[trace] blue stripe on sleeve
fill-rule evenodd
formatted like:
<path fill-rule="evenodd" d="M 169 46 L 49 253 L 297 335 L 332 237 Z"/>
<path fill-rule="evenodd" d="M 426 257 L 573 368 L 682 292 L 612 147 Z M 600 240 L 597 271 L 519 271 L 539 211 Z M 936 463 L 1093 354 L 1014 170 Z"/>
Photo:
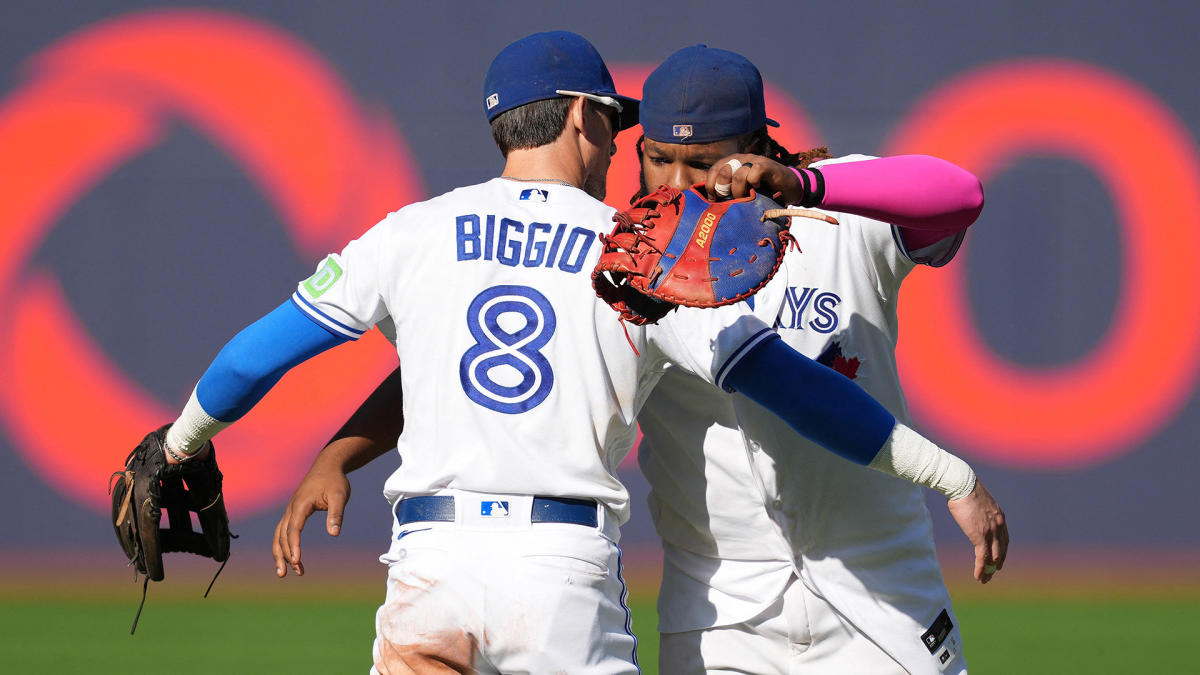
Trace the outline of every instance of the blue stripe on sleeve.
<path fill-rule="evenodd" d="M 362 330 L 356 329 L 338 321 L 318 308 L 298 291 L 292 295 L 291 301 L 297 304 L 299 309 L 308 314 L 310 318 L 320 323 L 324 323 L 324 327 L 351 338 L 356 339 L 366 332 Z"/>
<path fill-rule="evenodd" d="M 207 414 L 220 421 L 231 422 L 239 418 L 254 406 L 279 380 L 292 367 L 339 344 L 349 341 L 348 337 L 333 332 L 304 313 L 290 299 L 243 330 L 225 345 L 199 381 L 196 392 L 198 402 Z"/>
<path fill-rule="evenodd" d="M 727 381 L 728 373 L 738 362 L 743 357 L 743 353 L 747 353 L 764 340 L 780 340 L 779 336 L 769 328 L 762 328 L 748 339 L 730 354 L 718 371 L 715 378 L 715 383 L 718 388 L 727 390 Z"/>
<path fill-rule="evenodd" d="M 861 465 L 869 464 L 889 437 L 895 424 L 894 416 L 862 389 L 845 376 L 798 353 L 780 340 L 769 340 L 758 345 L 735 364 L 725 378 L 726 384 L 777 415 L 803 436 L 842 457 Z"/>

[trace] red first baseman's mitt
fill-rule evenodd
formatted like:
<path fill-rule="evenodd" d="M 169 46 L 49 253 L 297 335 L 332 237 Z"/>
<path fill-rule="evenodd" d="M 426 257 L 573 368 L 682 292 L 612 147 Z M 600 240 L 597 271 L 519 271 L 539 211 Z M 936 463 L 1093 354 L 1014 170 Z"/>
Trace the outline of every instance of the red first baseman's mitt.
<path fill-rule="evenodd" d="M 818 212 L 780 209 L 774 201 L 753 191 L 745 198 L 709 203 L 699 185 L 685 192 L 661 185 L 657 190 L 634 203 L 632 207 L 613 216 L 617 225 L 609 236 L 602 237 L 604 248 L 591 279 L 598 295 L 620 313 L 621 319 L 640 325 L 656 322 L 677 306 L 715 307 L 739 302 L 761 289 L 777 271 L 787 246 L 796 244 L 789 231 L 789 216 L 796 215 L 833 220 Z"/>

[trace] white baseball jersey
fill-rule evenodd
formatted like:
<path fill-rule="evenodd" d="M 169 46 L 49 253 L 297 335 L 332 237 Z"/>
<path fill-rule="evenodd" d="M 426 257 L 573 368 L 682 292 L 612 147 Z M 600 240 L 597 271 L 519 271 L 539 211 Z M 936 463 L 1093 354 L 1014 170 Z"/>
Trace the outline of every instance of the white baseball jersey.
<path fill-rule="evenodd" d="M 680 632 L 745 622 L 767 608 L 783 591 L 794 571 L 857 629 L 912 672 L 938 672 L 941 667 L 962 668 L 957 629 L 944 636 L 931 630 L 944 608 L 956 625 L 938 564 L 922 488 L 844 460 L 803 439 L 768 412 L 739 395 L 723 397 L 687 373 L 670 370 L 647 402 L 640 420 L 645 438 L 638 460 L 651 485 L 651 511 L 664 542 L 665 564 L 659 611 L 662 632 Z M 886 223 L 837 212 L 838 226 L 797 218 L 791 228 L 802 252 L 789 251 L 776 278 L 753 299 L 755 314 L 775 327 L 784 341 L 798 351 L 852 378 L 905 424 L 909 420 L 894 353 L 897 337 L 897 297 L 902 280 L 918 263 L 945 264 L 959 247 L 961 234 L 916 252 L 905 251 L 899 232 Z M 831 161 L 852 161 L 869 158 L 854 156 Z M 781 390 L 779 396 L 804 395 Z"/>
<path fill-rule="evenodd" d="M 379 322 L 395 343 L 402 368 L 404 431 L 397 443 L 403 464 L 386 482 L 385 493 L 391 503 L 403 495 L 452 490 L 592 498 L 606 505 L 622 524 L 628 518 L 628 495 L 615 470 L 632 443 L 635 412 L 668 360 L 707 382 L 716 382 L 752 344 L 770 337 L 770 329 L 739 305 L 715 310 L 675 312 L 657 326 L 623 328 L 615 311 L 594 297 L 590 276 L 602 248 L 597 235 L 611 231 L 614 210 L 570 185 L 498 178 L 403 208 L 390 215 L 338 254 L 330 255 L 292 296 L 306 313 L 329 328 L 355 339 Z"/>

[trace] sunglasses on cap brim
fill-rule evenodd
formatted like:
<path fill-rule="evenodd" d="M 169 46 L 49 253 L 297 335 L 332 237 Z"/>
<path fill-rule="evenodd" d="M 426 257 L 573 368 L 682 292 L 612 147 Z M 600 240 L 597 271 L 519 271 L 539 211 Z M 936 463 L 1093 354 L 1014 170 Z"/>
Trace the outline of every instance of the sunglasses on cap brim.
<path fill-rule="evenodd" d="M 569 90 L 555 90 L 558 95 L 581 97 L 606 106 L 614 108 L 619 113 L 623 111 L 623 106 L 617 99 L 607 96 Z"/>

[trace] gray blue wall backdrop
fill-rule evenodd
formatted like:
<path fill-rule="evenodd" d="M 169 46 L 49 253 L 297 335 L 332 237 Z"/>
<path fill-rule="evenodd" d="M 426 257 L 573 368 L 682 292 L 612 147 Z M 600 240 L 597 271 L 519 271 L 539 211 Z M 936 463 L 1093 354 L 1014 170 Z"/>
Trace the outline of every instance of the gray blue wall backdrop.
<path fill-rule="evenodd" d="M 695 42 L 738 51 L 757 63 L 768 85 L 768 113 L 783 123 L 776 135 L 793 149 L 825 144 L 836 154 L 920 152 L 942 156 L 975 171 L 984 181 L 988 205 L 949 268 L 914 272 L 902 295 L 901 367 L 917 426 L 971 460 L 1009 513 L 1015 547 L 1173 549 L 1200 548 L 1200 528 L 1195 527 L 1200 358 L 1200 151 L 1200 90 L 1195 86 L 1200 8 L 1189 2 L 811 2 L 473 3 L 239 1 L 170 7 L 118 0 L 84 3 L 8 0 L 0 5 L 0 475 L 10 515 L 0 521 L 0 549 L 108 546 L 106 480 L 145 431 L 173 418 L 208 362 L 233 333 L 285 299 L 319 259 L 403 204 L 494 176 L 502 165 L 483 116 L 482 76 L 492 56 L 506 44 L 535 30 L 570 29 L 588 36 L 608 60 L 621 86 L 637 95 L 642 77 L 672 51 Z M 283 504 L 314 454 L 354 406 L 394 366 L 394 356 L 376 335 L 291 373 L 255 412 L 217 439 L 241 547 L 265 547 Z M 389 517 L 378 491 L 395 462 L 390 456 L 359 472 L 344 539 L 383 549 Z M 635 131 L 624 134 L 610 180 L 611 203 L 628 196 L 633 183 Z M 640 509 L 626 532 L 626 543 L 654 545 L 653 531 Z M 933 500 L 940 544 L 963 543 Z M 645 486 L 630 464 L 623 471 L 641 509 Z"/>

